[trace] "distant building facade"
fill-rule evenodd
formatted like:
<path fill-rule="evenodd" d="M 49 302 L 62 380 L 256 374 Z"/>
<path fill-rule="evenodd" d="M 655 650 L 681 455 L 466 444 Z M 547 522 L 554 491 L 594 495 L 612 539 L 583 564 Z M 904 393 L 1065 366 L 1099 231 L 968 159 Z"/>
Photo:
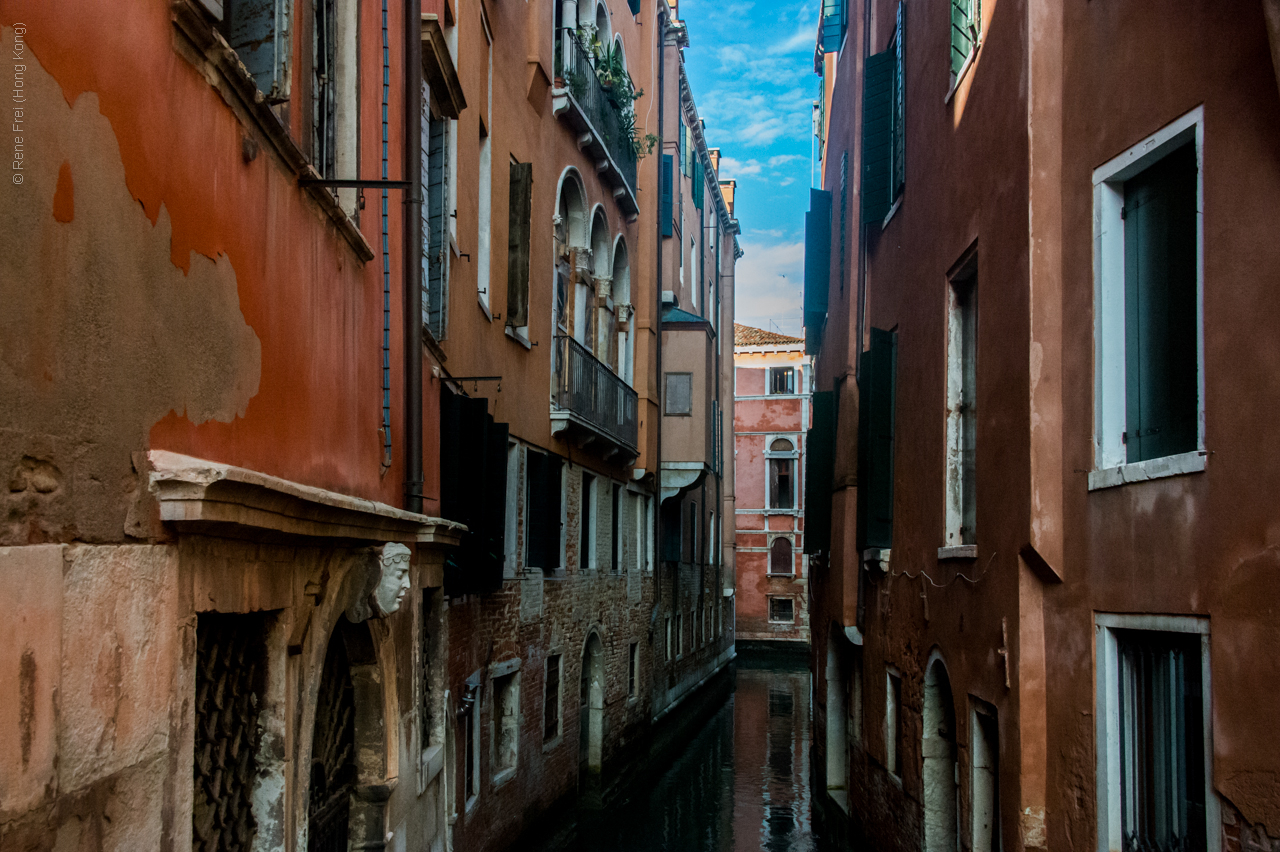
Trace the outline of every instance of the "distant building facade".
<path fill-rule="evenodd" d="M 811 361 L 804 351 L 804 340 L 735 323 L 734 459 L 737 487 L 735 526 L 737 577 L 737 639 L 741 648 L 760 643 L 784 643 L 807 646 L 810 638 L 809 611 L 808 558 L 804 555 L 804 485 L 802 481 L 810 408 Z"/>
<path fill-rule="evenodd" d="M 993 2 L 825 2 L 816 60 L 824 79 L 821 187 L 812 192 L 806 255 L 805 327 L 816 370 L 806 547 L 812 559 L 815 757 L 825 811 L 857 847 L 886 850 L 1231 850 L 1277 848 L 1280 742 L 1271 707 L 1280 643 L 1269 603 L 1280 597 L 1276 493 L 1280 483 L 1277 369 L 1280 249 L 1272 233 L 1280 191 L 1277 4 L 1239 4 L 1225 17 L 1208 4 Z"/>

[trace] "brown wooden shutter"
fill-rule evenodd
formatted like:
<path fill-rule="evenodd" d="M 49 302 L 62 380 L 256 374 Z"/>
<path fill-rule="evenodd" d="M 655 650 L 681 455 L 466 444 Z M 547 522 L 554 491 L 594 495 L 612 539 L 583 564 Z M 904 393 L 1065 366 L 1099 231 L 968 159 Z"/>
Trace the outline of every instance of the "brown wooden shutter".
<path fill-rule="evenodd" d="M 508 265 L 507 326 L 522 327 L 528 325 L 528 292 L 530 260 L 531 214 L 532 163 L 512 163 L 510 167 Z"/>

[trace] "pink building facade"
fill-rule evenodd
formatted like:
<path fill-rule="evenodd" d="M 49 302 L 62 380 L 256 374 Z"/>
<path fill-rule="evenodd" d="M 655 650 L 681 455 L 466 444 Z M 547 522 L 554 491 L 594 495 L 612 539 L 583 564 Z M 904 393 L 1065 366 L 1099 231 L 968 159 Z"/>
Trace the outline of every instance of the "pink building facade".
<path fill-rule="evenodd" d="M 734 435 L 737 500 L 735 533 L 737 556 L 737 641 L 742 648 L 773 646 L 785 643 L 808 644 L 810 636 L 808 609 L 808 561 L 804 554 L 804 483 L 800 480 L 804 464 L 805 438 L 810 419 L 810 366 L 802 339 L 735 324 L 735 398 Z"/>

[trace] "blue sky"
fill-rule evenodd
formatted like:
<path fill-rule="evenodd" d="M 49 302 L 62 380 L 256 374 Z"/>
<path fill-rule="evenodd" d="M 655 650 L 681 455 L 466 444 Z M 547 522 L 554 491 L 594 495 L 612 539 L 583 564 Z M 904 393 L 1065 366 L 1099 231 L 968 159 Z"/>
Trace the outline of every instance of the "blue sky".
<path fill-rule="evenodd" d="M 722 149 L 720 177 L 737 179 L 736 212 L 743 232 L 738 239 L 745 253 L 736 268 L 737 322 L 797 335 L 801 333 L 804 221 L 810 183 L 812 126 L 811 113 L 819 82 L 812 65 L 820 0 L 761 0 L 727 3 L 722 0 L 680 0 L 679 11 L 688 26 L 690 43 L 684 58 L 700 116 L 705 120 L 708 144 Z"/>

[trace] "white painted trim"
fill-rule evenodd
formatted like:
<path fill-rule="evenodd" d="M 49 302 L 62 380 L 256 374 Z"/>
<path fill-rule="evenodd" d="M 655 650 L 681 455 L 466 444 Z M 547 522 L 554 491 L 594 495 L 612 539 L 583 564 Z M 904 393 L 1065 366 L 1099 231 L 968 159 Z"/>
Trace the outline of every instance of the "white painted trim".
<path fill-rule="evenodd" d="M 1090 473 L 1090 489 L 1122 484 L 1133 479 L 1116 480 L 1110 469 L 1124 468 L 1127 455 L 1122 436 L 1126 429 L 1124 281 L 1124 224 L 1121 214 L 1124 199 L 1123 184 L 1189 140 L 1194 139 L 1197 167 L 1196 227 L 1197 322 L 1196 327 L 1198 399 L 1197 450 L 1205 451 L 1204 264 L 1204 112 L 1201 104 L 1093 171 L 1094 199 L 1093 226 L 1094 260 L 1094 473 Z"/>
<path fill-rule="evenodd" d="M 1120 767 L 1119 670 L 1118 651 L 1114 630 L 1118 629 L 1197 634 L 1201 636 L 1202 724 L 1204 731 L 1205 836 L 1207 852 L 1221 852 L 1221 818 L 1219 801 L 1213 787 L 1213 727 L 1210 652 L 1210 623 L 1208 618 L 1195 616 L 1095 613 L 1095 658 L 1096 680 L 1095 737 L 1098 751 L 1096 760 L 1097 816 L 1096 849 L 1101 852 L 1121 849 L 1123 828 Z"/>
<path fill-rule="evenodd" d="M 1129 464 L 1122 464 L 1114 467 L 1088 472 L 1088 489 L 1092 491 L 1114 487 L 1130 483 L 1153 480 L 1168 477 L 1205 471 L 1207 455 L 1204 451 L 1195 451 L 1186 453 Z"/>

